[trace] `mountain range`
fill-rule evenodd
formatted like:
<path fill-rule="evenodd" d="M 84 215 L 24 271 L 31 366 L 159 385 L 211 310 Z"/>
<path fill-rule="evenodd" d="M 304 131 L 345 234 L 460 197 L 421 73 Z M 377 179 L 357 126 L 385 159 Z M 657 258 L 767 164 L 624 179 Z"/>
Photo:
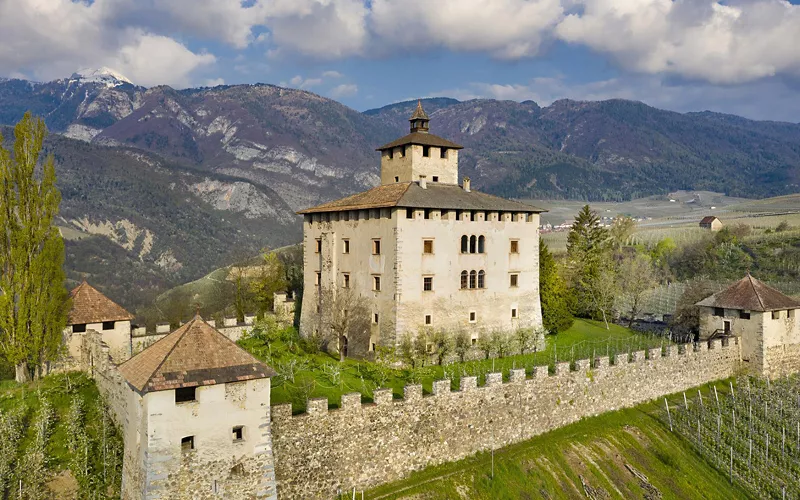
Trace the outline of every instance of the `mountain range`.
<path fill-rule="evenodd" d="M 407 119 L 417 102 L 401 102 L 362 113 L 307 91 L 262 84 L 176 90 L 165 86 L 144 89 L 109 69 L 80 71 L 67 78 L 42 83 L 13 79 L 0 80 L 0 125 L 13 125 L 27 110 L 43 117 L 52 133 L 46 147 L 56 158 L 63 197 L 61 225 L 67 241 L 68 276 L 75 281 L 87 276 L 122 303 L 145 304 L 160 290 L 198 277 L 212 269 L 259 250 L 300 241 L 301 227 L 294 211 L 378 184 L 379 157 L 374 148 L 407 133 Z M 800 183 L 800 124 L 762 122 L 716 113 L 676 113 L 625 100 L 590 102 L 559 100 L 543 108 L 533 101 L 423 99 L 434 133 L 461 144 L 460 173 L 472 177 L 475 188 L 506 197 L 602 200 L 622 200 L 681 189 L 711 190 L 751 198 L 794 193 Z"/>

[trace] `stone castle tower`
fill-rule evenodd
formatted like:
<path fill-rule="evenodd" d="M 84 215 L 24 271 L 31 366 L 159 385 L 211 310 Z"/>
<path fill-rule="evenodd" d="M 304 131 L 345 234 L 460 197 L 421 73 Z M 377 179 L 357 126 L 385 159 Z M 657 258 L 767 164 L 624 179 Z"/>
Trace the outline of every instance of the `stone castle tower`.
<path fill-rule="evenodd" d="M 539 207 L 474 191 L 465 176 L 459 186 L 458 153 L 462 146 L 430 133 L 430 119 L 419 102 L 410 120 L 410 133 L 376 149 L 381 152 L 381 185 L 376 188 L 299 212 L 304 215 L 304 250 L 305 282 L 301 326 L 303 335 L 326 334 L 337 311 L 367 310 L 369 326 L 361 328 L 362 321 L 349 321 L 358 329 L 346 333 L 337 343 L 350 354 L 371 352 L 378 345 L 397 346 L 404 335 L 415 335 L 422 330 L 466 330 L 475 343 L 481 334 L 496 329 L 540 328 L 541 318 L 538 284 Z M 352 307 L 352 296 L 359 297 L 363 307 Z"/>

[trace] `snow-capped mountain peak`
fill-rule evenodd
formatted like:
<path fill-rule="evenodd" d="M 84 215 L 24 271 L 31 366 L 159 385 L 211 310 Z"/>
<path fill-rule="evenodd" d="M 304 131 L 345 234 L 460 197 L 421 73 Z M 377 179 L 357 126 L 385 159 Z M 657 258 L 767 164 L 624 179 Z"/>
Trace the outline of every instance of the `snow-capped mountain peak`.
<path fill-rule="evenodd" d="M 82 69 L 73 74 L 70 79 L 79 79 L 84 82 L 91 82 L 102 83 L 109 87 L 115 87 L 126 83 L 133 84 L 133 82 L 119 72 L 107 67 L 103 67 L 95 69 Z"/>

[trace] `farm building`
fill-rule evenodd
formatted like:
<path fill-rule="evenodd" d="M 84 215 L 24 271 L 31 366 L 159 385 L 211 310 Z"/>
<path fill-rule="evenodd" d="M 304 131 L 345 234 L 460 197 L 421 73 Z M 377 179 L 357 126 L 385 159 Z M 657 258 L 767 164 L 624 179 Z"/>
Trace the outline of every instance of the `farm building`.
<path fill-rule="evenodd" d="M 708 229 L 712 231 L 718 231 L 723 227 L 723 223 L 715 216 L 706 216 L 701 220 L 699 224 L 701 228 Z"/>

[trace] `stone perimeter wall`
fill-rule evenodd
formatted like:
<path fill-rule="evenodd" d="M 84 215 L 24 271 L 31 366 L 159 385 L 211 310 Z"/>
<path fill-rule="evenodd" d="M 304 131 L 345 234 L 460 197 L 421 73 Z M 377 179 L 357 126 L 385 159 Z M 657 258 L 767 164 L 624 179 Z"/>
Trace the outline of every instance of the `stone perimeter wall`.
<path fill-rule="evenodd" d="M 526 375 L 525 370 L 512 370 L 505 384 L 501 373 L 487 374 L 485 387 L 477 387 L 477 377 L 461 378 L 460 390 L 452 392 L 450 380 L 434 381 L 433 394 L 424 396 L 420 385 L 406 386 L 403 400 L 394 400 L 390 389 L 375 390 L 374 403 L 362 404 L 358 393 L 343 395 L 340 409 L 329 411 L 327 398 L 308 400 L 308 413 L 292 416 L 289 404 L 272 406 L 272 431 L 279 499 L 333 498 L 339 490 L 365 489 L 405 477 L 411 472 L 433 465 L 464 458 L 478 452 L 518 442 L 587 417 L 635 405 L 661 396 L 732 376 L 740 366 L 739 344 L 733 341 L 724 347 L 719 339 L 709 343 L 659 348 L 618 356 L 613 360 L 601 356 L 591 368 L 588 360 L 576 361 L 576 371 L 570 371 L 570 363 L 560 363 L 552 376 L 545 365 Z"/>

